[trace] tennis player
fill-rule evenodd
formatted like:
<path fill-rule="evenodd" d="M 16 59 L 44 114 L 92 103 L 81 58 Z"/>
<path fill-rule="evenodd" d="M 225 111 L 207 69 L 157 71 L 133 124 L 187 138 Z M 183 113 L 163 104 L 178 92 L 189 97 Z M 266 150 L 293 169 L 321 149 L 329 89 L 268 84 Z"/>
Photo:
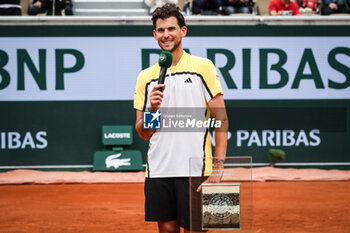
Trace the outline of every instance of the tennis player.
<path fill-rule="evenodd" d="M 140 137 L 145 140 L 149 140 L 149 148 L 147 156 L 147 161 L 145 187 L 145 220 L 158 222 L 158 228 L 160 233 L 179 233 L 181 228 L 184 228 L 184 232 L 202 232 L 199 220 L 197 224 L 190 224 L 189 191 L 193 192 L 199 198 L 195 199 L 200 201 L 200 185 L 203 181 L 212 183 L 220 182 L 222 175 L 214 175 L 209 174 L 221 174 L 226 154 L 228 121 L 226 113 L 222 90 L 216 69 L 212 62 L 208 59 L 190 55 L 183 50 L 182 43 L 182 38 L 186 36 L 187 30 L 184 18 L 179 8 L 174 4 L 167 4 L 154 11 L 152 19 L 154 27 L 153 34 L 161 49 L 170 52 L 173 56 L 172 66 L 168 69 L 165 84 L 158 84 L 160 66 L 156 64 L 144 70 L 139 74 L 135 91 L 134 106 L 137 112 L 136 129 Z M 210 116 L 222 124 L 215 128 L 215 137 L 216 147 L 214 159 L 212 156 L 210 136 L 207 129 L 197 132 L 165 132 L 161 130 L 143 128 L 143 115 L 145 111 L 162 112 L 162 108 L 192 108 L 205 109 L 206 117 Z M 189 187 L 190 172 L 189 165 L 192 157 L 198 158 L 198 164 L 190 165 L 198 169 L 198 183 L 192 191 Z M 157 89 L 163 87 L 163 92 Z M 199 212 L 200 208 L 194 211 Z"/>

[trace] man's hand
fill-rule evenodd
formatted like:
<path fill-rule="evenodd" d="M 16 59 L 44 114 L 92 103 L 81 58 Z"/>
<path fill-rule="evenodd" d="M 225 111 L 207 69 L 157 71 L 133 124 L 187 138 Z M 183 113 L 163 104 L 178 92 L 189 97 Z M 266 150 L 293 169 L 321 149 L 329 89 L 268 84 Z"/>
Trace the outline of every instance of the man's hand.
<path fill-rule="evenodd" d="M 221 180 L 223 176 L 224 168 L 224 163 L 218 162 L 220 163 L 214 162 L 214 165 L 212 173 L 204 183 L 219 183 Z M 202 184 L 197 189 L 196 191 L 199 192 L 201 191 Z"/>
<path fill-rule="evenodd" d="M 151 111 L 157 111 L 160 107 L 163 97 L 163 93 L 165 89 L 165 84 L 159 84 L 155 86 L 154 87 L 150 93 L 150 97 Z M 161 88 L 163 89 L 163 92 L 156 89 Z"/>
<path fill-rule="evenodd" d="M 150 93 L 150 97 L 151 111 L 153 112 L 157 111 L 160 107 L 161 103 L 163 99 L 163 93 L 165 89 L 165 84 L 159 84 L 155 86 L 154 87 Z M 136 121 L 135 128 L 141 138 L 145 140 L 149 140 L 150 138 L 156 130 L 154 129 L 144 129 L 143 126 L 143 111 L 137 110 Z M 162 91 L 157 90 L 162 87 Z"/>
<path fill-rule="evenodd" d="M 328 5 L 330 9 L 334 10 L 338 10 L 338 6 L 334 3 L 331 3 Z"/>
<path fill-rule="evenodd" d="M 37 6 L 35 7 L 41 8 L 42 4 L 42 2 L 40 1 L 38 1 L 34 3 L 33 6 Z"/>
<path fill-rule="evenodd" d="M 273 16 L 278 16 L 282 15 L 282 11 L 278 11 L 278 13 L 276 10 L 272 10 L 271 12 L 270 10 L 270 15 Z"/>

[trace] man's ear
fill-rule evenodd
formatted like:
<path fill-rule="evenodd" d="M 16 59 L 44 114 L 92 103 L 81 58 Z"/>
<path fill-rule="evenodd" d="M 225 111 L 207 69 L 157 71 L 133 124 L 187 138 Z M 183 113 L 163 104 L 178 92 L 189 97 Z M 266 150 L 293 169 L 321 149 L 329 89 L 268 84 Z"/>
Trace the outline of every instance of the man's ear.
<path fill-rule="evenodd" d="M 156 30 L 153 30 L 153 35 L 156 40 L 157 40 Z"/>
<path fill-rule="evenodd" d="M 185 26 L 184 25 L 181 29 L 182 38 L 183 36 L 184 38 L 187 34 L 187 27 Z"/>

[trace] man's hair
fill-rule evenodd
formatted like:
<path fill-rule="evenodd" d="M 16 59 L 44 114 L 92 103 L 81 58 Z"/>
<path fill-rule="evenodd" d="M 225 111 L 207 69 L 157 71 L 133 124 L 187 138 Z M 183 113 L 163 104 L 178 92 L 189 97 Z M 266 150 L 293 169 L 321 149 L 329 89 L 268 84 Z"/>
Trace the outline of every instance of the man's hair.
<path fill-rule="evenodd" d="M 154 28 L 156 29 L 156 23 L 159 18 L 163 20 L 173 16 L 174 17 L 176 18 L 179 26 L 181 27 L 186 26 L 184 17 L 181 12 L 180 8 L 174 4 L 167 3 L 161 7 L 155 8 L 157 9 L 153 12 L 153 16 L 152 19 Z"/>

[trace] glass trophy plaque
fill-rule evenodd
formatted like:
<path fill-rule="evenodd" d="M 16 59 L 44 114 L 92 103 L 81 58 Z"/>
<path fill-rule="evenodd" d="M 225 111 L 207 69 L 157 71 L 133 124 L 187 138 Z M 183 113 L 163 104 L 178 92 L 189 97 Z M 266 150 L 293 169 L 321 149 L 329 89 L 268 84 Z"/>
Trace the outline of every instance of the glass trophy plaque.
<path fill-rule="evenodd" d="M 225 163 L 213 163 L 213 158 L 191 158 L 190 161 L 190 227 L 191 232 L 205 231 L 211 233 L 222 232 L 237 232 L 253 233 L 253 214 L 252 191 L 252 180 L 251 157 L 226 157 Z"/>

